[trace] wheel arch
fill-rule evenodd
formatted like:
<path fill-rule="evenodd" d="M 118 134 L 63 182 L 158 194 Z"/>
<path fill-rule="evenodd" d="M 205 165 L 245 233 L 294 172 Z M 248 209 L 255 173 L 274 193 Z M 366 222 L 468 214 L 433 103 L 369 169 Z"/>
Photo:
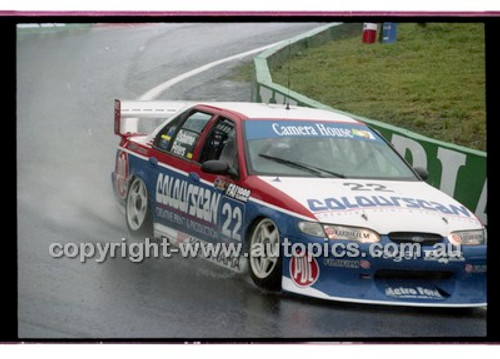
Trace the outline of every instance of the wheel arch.
<path fill-rule="evenodd" d="M 252 233 L 254 230 L 256 226 L 262 219 L 269 218 L 269 217 L 263 214 L 259 214 L 253 218 L 248 225 L 245 232 L 244 239 L 244 245 L 245 249 L 249 249 L 248 247 Z"/>
<path fill-rule="evenodd" d="M 156 184 L 153 178 L 143 169 L 138 168 L 130 168 L 129 176 L 127 177 L 126 184 L 127 192 L 128 194 L 129 187 L 135 178 L 139 178 L 145 183 L 148 194 L 149 204 L 151 208 L 149 209 L 153 210 L 152 206 L 155 195 Z M 148 185 L 149 182 L 152 185 Z"/>
<path fill-rule="evenodd" d="M 297 218 L 289 214 L 281 212 L 278 210 L 271 208 L 259 206 L 253 216 L 247 218 L 249 223 L 245 231 L 244 236 L 245 243 L 247 243 L 254 228 L 259 221 L 264 218 L 268 218 L 272 220 L 277 226 L 281 237 L 294 236 L 297 230 L 296 227 Z"/>

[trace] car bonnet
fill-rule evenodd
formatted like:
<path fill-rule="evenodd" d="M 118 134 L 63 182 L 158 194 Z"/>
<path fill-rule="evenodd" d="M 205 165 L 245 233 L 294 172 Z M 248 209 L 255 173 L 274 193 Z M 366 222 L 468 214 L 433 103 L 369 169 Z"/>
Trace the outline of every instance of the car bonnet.
<path fill-rule="evenodd" d="M 396 231 L 436 233 L 446 237 L 452 231 L 478 229 L 482 228 L 482 224 L 474 214 L 464 206 L 449 196 L 424 182 L 419 181 L 370 180 L 325 178 L 273 177 L 259 176 L 259 178 L 278 190 L 283 192 L 308 209 L 319 222 L 327 224 L 335 224 L 369 228 L 381 234 L 385 234 Z M 293 210 L 293 203 L 288 210 Z"/>

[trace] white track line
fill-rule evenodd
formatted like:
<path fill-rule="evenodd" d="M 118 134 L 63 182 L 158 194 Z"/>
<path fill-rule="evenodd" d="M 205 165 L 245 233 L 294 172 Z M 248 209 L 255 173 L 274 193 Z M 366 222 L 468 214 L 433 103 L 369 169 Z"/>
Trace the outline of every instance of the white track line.
<path fill-rule="evenodd" d="M 282 41 L 261 47 L 218 60 L 202 66 L 182 74 L 166 81 L 153 88 L 142 95 L 138 100 L 154 100 L 170 87 L 189 78 L 212 68 L 221 64 L 242 58 L 263 51 L 280 43 Z"/>

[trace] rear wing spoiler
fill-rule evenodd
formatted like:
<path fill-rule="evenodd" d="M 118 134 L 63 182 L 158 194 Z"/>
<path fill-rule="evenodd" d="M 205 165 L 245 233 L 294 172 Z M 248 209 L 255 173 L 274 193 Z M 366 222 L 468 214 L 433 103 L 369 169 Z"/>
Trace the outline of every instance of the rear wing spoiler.
<path fill-rule="evenodd" d="M 166 119 L 187 108 L 195 102 L 175 101 L 126 101 L 115 99 L 114 108 L 114 134 L 121 136 L 127 136 L 135 134 L 138 132 L 138 123 L 139 119 L 147 118 L 154 119 L 162 118 Z"/>

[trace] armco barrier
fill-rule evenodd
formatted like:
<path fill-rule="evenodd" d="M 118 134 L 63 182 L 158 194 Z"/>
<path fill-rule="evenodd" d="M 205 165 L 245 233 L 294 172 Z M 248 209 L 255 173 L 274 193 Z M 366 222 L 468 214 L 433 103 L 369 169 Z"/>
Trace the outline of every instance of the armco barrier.
<path fill-rule="evenodd" d="M 95 24 L 89 23 L 21 23 L 17 25 L 17 30 L 18 34 L 44 33 L 55 33 L 63 31 L 75 30 L 90 29 Z"/>
<path fill-rule="evenodd" d="M 284 42 L 262 53 L 254 59 L 255 72 L 252 87 L 252 101 L 268 103 L 288 103 L 295 105 L 325 109 L 335 112 L 344 114 L 368 124 L 382 133 L 405 158 L 414 166 L 426 168 L 429 173 L 428 183 L 449 194 L 475 212 L 483 222 L 487 223 L 486 207 L 487 201 L 487 183 L 486 152 L 479 151 L 440 141 L 397 127 L 378 121 L 339 111 L 277 84 L 273 83 L 269 68 L 280 64 L 292 54 L 331 40 L 337 40 L 346 36 L 359 35 L 361 43 L 362 24 L 342 24 L 336 23 L 322 26 Z"/>

